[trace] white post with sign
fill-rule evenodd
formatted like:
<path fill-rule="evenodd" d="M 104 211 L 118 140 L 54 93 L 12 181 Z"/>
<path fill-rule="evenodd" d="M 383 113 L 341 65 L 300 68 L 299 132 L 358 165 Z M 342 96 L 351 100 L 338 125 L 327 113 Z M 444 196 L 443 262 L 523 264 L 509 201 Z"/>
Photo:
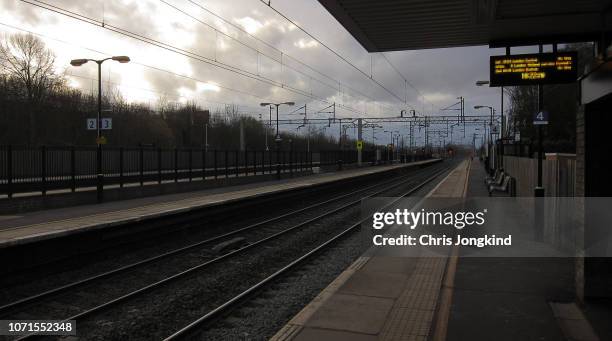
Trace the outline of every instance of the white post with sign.
<path fill-rule="evenodd" d="M 357 146 L 357 150 L 358 166 L 361 167 L 362 163 L 362 151 L 363 147 L 362 134 L 362 126 L 363 126 L 361 117 L 358 120 L 358 127 Z"/>
<path fill-rule="evenodd" d="M 100 121 L 100 130 L 112 130 L 112 118 L 101 118 Z M 87 119 L 86 120 L 86 126 L 87 130 L 96 130 L 97 132 L 98 124 L 97 119 L 95 118 L 89 118 Z M 100 137 L 96 137 L 96 144 L 101 145 L 106 144 L 107 140 L 105 136 L 98 136 Z"/>

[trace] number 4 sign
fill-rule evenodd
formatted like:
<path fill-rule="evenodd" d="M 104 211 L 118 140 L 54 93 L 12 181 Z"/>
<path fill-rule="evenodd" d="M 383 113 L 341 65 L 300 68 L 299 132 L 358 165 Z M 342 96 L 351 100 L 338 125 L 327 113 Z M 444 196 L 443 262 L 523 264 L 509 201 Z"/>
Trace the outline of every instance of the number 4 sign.
<path fill-rule="evenodd" d="M 533 122 L 534 125 L 546 125 L 548 124 L 549 114 L 547 111 L 540 111 L 534 115 Z"/>

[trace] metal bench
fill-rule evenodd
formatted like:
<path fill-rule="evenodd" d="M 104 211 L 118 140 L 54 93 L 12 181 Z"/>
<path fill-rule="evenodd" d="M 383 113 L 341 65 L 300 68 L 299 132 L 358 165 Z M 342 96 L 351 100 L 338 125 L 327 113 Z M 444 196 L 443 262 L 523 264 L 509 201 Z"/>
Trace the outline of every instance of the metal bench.
<path fill-rule="evenodd" d="M 500 184 L 496 183 L 492 184 L 488 186 L 489 194 L 489 196 L 492 196 L 493 192 L 499 192 L 506 193 L 512 196 L 514 196 L 514 192 L 512 189 L 514 179 L 508 175 L 503 174 L 503 179 Z"/>
<path fill-rule="evenodd" d="M 495 184 L 500 185 L 502 180 L 503 180 L 504 171 L 501 169 L 496 169 L 495 173 L 492 177 L 488 176 L 484 179 L 484 181 L 487 187 L 493 184 Z"/>

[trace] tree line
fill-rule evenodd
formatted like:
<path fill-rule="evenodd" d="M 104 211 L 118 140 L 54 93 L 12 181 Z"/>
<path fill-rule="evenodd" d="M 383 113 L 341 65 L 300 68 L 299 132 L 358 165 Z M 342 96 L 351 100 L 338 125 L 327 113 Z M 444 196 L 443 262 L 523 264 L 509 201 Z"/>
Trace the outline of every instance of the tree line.
<path fill-rule="evenodd" d="M 13 34 L 0 41 L 0 123 L 0 145 L 95 145 L 96 131 L 86 129 L 86 118 L 95 118 L 97 114 L 97 92 L 88 92 L 67 86 L 67 77 L 56 70 L 55 55 L 38 37 L 30 34 Z M 171 103 L 161 98 L 156 105 L 128 102 L 117 90 L 103 91 L 103 117 L 110 117 L 113 121 L 113 129 L 103 131 L 110 146 L 127 146 L 146 145 L 164 147 L 177 147 L 202 148 L 207 142 L 210 149 L 238 149 L 240 145 L 240 130 L 242 125 L 244 133 L 244 143 L 247 149 L 263 150 L 267 140 L 270 150 L 274 149 L 274 130 L 265 122 L 239 113 L 236 105 L 228 105 L 221 109 L 211 110 L 195 103 Z M 313 127 L 307 126 L 308 134 L 281 132 L 282 148 L 288 149 L 290 140 L 295 150 L 306 150 L 309 145 L 312 150 L 327 150 L 338 149 L 338 141 Z"/>

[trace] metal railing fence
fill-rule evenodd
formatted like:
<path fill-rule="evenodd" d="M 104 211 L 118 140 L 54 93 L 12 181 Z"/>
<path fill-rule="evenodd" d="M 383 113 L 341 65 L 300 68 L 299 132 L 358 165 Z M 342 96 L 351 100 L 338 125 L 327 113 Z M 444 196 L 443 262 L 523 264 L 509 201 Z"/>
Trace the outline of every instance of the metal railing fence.
<path fill-rule="evenodd" d="M 10 197 L 18 193 L 39 192 L 44 195 L 51 190 L 70 190 L 74 192 L 80 188 L 115 185 L 121 187 L 127 185 L 187 181 L 203 181 L 214 179 L 267 174 L 293 173 L 303 171 L 311 171 L 313 167 L 332 166 L 357 163 L 357 152 L 353 150 L 308 152 L 293 150 L 271 151 L 257 150 L 224 150 L 192 148 L 122 147 L 102 147 L 100 160 L 101 178 L 98 173 L 98 158 L 96 146 L 56 146 L 26 147 L 24 146 L 0 146 L 0 193 Z M 390 162 L 386 159 L 387 153 L 381 153 L 382 159 L 376 160 L 376 151 L 362 151 L 362 163 Z"/>

